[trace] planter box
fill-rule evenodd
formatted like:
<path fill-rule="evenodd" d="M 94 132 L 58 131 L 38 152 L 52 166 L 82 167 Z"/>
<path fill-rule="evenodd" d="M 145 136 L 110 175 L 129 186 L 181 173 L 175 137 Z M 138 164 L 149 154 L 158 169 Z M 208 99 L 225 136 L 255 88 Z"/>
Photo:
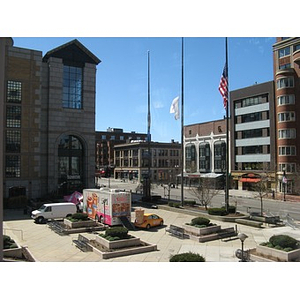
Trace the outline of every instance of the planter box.
<path fill-rule="evenodd" d="M 96 237 L 96 242 L 97 242 L 105 247 L 109 249 L 117 249 L 141 245 L 141 243 L 140 238 L 135 237 L 127 239 L 113 241 L 109 241 L 106 239 L 98 235 Z"/>
<path fill-rule="evenodd" d="M 97 226 L 97 222 L 95 220 L 91 220 L 83 221 L 73 222 L 67 219 L 64 219 L 64 223 L 67 227 L 72 228 L 90 227 Z"/>
<path fill-rule="evenodd" d="M 274 248 L 270 248 L 265 246 L 259 245 L 257 245 L 256 250 L 258 254 L 261 254 L 267 256 L 271 256 L 278 260 L 288 262 L 293 261 L 299 258 L 300 258 L 300 249 L 292 250 L 294 251 L 287 252 L 280 250 L 278 250 Z"/>
<path fill-rule="evenodd" d="M 222 227 L 218 225 L 206 227 L 200 228 L 193 226 L 184 224 L 183 227 L 185 231 L 186 235 L 187 234 L 198 236 L 206 235 L 218 232 L 221 228 Z"/>

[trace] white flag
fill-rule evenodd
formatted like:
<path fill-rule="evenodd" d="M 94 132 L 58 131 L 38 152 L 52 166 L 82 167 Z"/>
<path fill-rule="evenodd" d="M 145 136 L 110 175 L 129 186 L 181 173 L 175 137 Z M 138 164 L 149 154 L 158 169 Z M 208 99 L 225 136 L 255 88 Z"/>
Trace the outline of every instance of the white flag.
<path fill-rule="evenodd" d="M 177 96 L 172 102 L 170 109 L 170 113 L 174 113 L 175 120 L 178 120 L 180 118 L 179 109 L 179 96 Z"/>

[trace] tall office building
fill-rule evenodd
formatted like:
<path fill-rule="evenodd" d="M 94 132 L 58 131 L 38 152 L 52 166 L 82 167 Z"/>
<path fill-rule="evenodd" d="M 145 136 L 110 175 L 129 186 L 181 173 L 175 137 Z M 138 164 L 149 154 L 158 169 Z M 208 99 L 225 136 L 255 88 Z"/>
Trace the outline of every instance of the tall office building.
<path fill-rule="evenodd" d="M 233 181 L 233 188 L 246 190 L 254 188 L 254 184 L 261 180 L 262 174 L 268 174 L 269 179 L 268 183 L 270 188 L 275 189 L 276 185 L 276 154 L 275 119 L 274 96 L 274 84 L 272 80 L 261 84 L 255 84 L 251 86 L 230 92 L 231 106 L 231 126 L 232 130 L 231 149 L 231 173 Z"/>
<path fill-rule="evenodd" d="M 5 197 L 23 194 L 30 198 L 35 198 L 59 191 L 64 194 L 77 188 L 94 186 L 95 162 L 95 95 L 96 67 L 101 61 L 76 39 L 47 52 L 44 57 L 40 51 L 15 47 L 12 38 L 0 38 L 1 61 L 0 65 L 1 83 L 0 101 L 4 108 L 4 118 L 3 122 L 4 130 L 3 138 L 4 152 L 3 190 Z"/>
<path fill-rule="evenodd" d="M 300 117 L 300 38 L 293 37 L 287 38 L 278 37 L 273 47 L 273 57 L 274 71 L 276 114 L 277 130 L 276 128 L 277 148 L 277 165 L 278 191 L 290 193 L 300 193 L 300 188 L 299 184 L 300 164 L 300 122 L 296 119 Z"/>

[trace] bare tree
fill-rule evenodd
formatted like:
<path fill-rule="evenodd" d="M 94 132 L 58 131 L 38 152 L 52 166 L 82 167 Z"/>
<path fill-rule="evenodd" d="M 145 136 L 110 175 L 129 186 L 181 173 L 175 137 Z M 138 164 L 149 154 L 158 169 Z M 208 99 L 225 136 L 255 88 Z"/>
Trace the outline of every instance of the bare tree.
<path fill-rule="evenodd" d="M 190 187 L 190 189 L 188 190 L 190 194 L 196 198 L 200 203 L 200 204 L 204 206 L 207 211 L 207 208 L 210 204 L 213 197 L 220 193 L 220 190 L 216 189 L 215 184 L 215 183 L 212 179 L 208 178 L 200 178 L 199 185 L 194 187 Z"/>
<path fill-rule="evenodd" d="M 260 203 L 261 205 L 260 210 L 260 214 L 262 217 L 263 213 L 263 197 L 267 197 L 268 195 L 269 190 L 268 186 L 269 178 L 267 174 L 266 173 L 262 173 L 264 174 L 261 174 L 261 180 L 256 183 L 255 183 L 254 187 L 254 191 L 258 193 L 258 197 L 260 198 Z"/>

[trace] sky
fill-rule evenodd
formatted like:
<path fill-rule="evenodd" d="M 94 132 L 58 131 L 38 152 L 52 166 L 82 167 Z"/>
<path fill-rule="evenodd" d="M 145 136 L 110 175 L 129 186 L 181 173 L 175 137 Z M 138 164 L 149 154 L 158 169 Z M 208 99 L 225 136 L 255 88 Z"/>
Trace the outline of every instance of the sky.
<path fill-rule="evenodd" d="M 15 47 L 28 48 L 42 51 L 44 55 L 49 51 L 76 38 L 95 55 L 100 59 L 101 63 L 97 66 L 96 81 L 96 131 L 105 131 L 109 128 L 121 128 L 126 132 L 132 132 L 147 133 L 148 77 L 148 52 L 149 50 L 150 89 L 151 137 L 152 141 L 162 142 L 181 141 L 181 121 L 174 118 L 174 114 L 170 114 L 170 107 L 173 99 L 177 96 L 181 96 L 182 37 L 71 37 L 13 37 Z M 184 37 L 183 63 L 184 67 L 184 125 L 188 125 L 221 119 L 225 116 L 222 97 L 219 92 L 218 88 L 225 61 L 225 37 Z M 273 76 L 272 46 L 275 42 L 275 37 L 228 37 L 229 89 L 233 90 L 272 80 Z"/>

